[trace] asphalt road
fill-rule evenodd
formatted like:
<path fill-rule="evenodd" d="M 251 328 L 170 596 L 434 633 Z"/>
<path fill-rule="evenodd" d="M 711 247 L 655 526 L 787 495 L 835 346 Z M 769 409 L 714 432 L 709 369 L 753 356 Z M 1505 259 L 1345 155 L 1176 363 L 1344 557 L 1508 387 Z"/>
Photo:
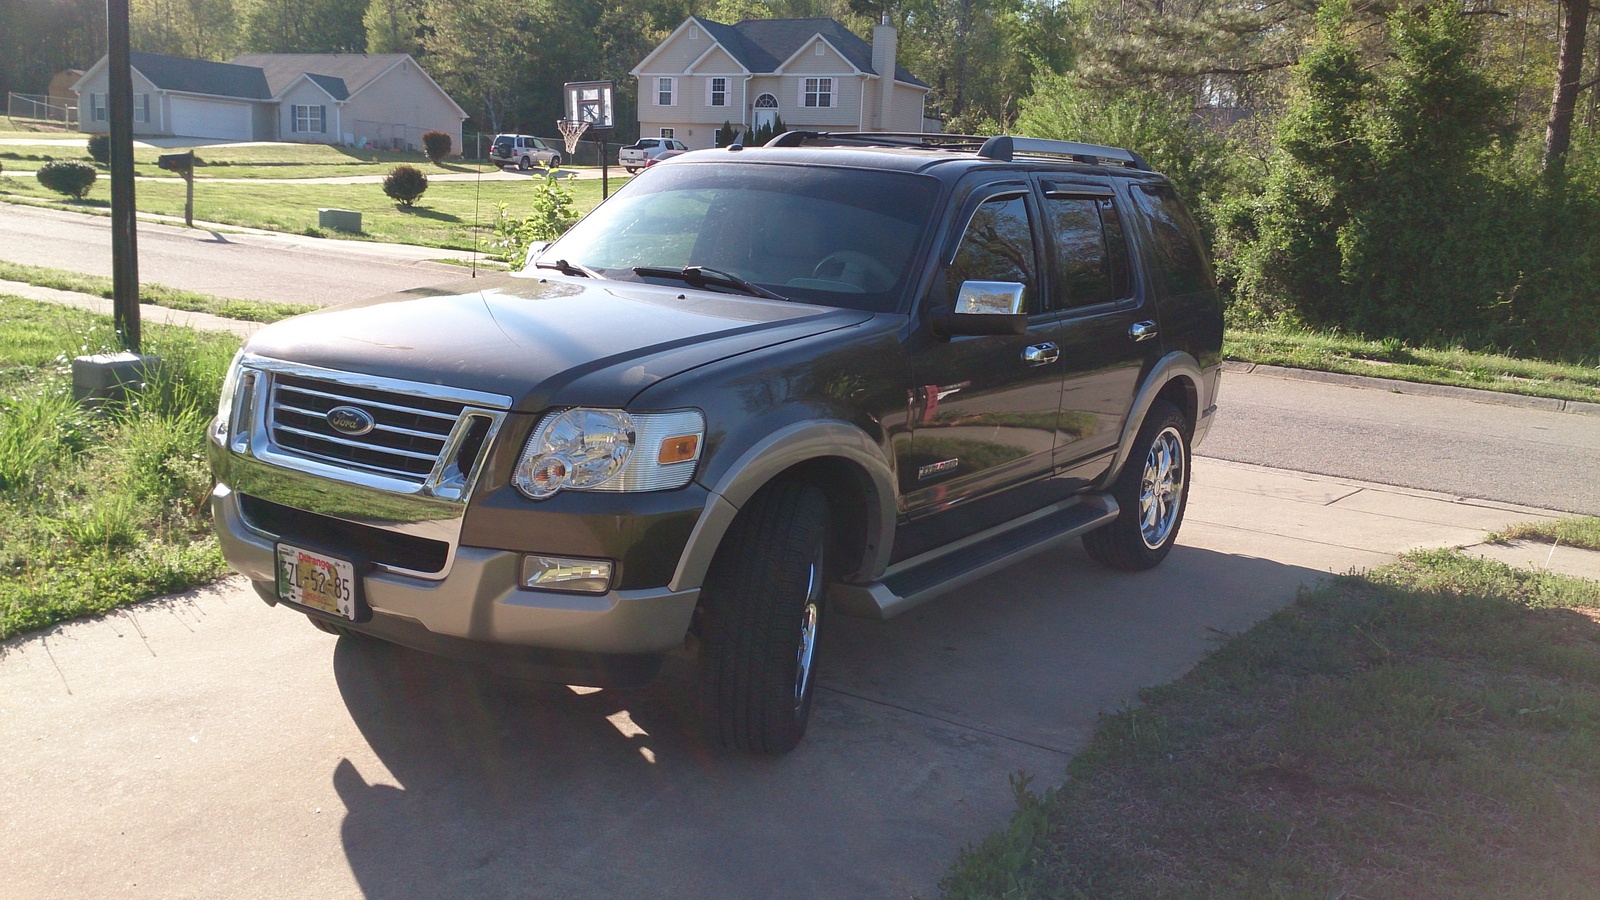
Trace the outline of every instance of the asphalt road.
<path fill-rule="evenodd" d="M 462 268 L 427 261 L 471 256 L 458 251 L 279 234 L 223 233 L 143 222 L 138 227 L 139 272 L 141 281 L 230 298 L 321 305 L 461 280 L 470 274 Z M 0 260 L 111 276 L 110 218 L 8 204 L 0 204 Z"/>
<path fill-rule="evenodd" d="M 1328 384 L 1255 374 L 1225 373 L 1216 424 L 1197 453 L 1215 458 L 1305 472 L 1345 477 L 1588 515 L 1600 514 L 1600 417 Z"/>

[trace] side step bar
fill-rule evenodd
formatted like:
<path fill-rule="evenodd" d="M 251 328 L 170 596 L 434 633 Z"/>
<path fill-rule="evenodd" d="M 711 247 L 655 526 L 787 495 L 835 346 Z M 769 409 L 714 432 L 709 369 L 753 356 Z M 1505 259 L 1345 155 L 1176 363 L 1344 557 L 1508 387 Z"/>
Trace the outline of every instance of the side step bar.
<path fill-rule="evenodd" d="M 884 621 L 936 597 L 1113 521 L 1120 511 L 1117 502 L 1108 494 L 1096 494 L 1057 503 L 1016 520 L 890 566 L 881 580 L 864 585 L 832 584 L 828 596 L 839 611 L 854 616 Z"/>

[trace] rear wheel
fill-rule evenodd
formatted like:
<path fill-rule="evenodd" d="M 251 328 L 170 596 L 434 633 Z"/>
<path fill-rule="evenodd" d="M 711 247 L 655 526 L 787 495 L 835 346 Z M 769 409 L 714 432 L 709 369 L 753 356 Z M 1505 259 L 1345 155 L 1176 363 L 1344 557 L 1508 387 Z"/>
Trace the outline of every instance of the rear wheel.
<path fill-rule="evenodd" d="M 1189 485 L 1189 448 L 1190 422 L 1176 406 L 1164 400 L 1154 401 L 1142 424 L 1130 456 L 1111 491 L 1121 510 L 1114 522 L 1083 535 L 1083 547 L 1095 561 L 1112 568 L 1133 571 L 1149 569 L 1161 562 L 1174 545 L 1184 512 Z"/>
<path fill-rule="evenodd" d="M 779 754 L 793 749 L 805 733 L 814 692 L 818 639 L 827 610 L 825 596 L 829 508 L 822 490 L 805 482 L 777 482 L 761 490 L 740 513 L 714 559 L 703 590 L 701 633 L 702 700 L 710 734 L 725 746 L 756 753 Z"/>
<path fill-rule="evenodd" d="M 629 174 L 633 174 L 637 172 L 637 167 L 633 167 L 625 167 L 625 171 Z"/>
<path fill-rule="evenodd" d="M 526 156 L 523 156 L 518 159 L 517 165 L 518 171 L 528 171 L 531 167 L 530 159 Z"/>

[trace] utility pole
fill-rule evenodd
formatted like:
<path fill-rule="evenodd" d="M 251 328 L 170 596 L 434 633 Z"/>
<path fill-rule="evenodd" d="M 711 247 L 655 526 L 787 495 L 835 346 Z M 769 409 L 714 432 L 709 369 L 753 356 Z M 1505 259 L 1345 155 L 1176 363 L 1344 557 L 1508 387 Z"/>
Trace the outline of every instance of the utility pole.
<path fill-rule="evenodd" d="M 107 0 L 108 73 L 109 77 L 109 127 L 114 323 L 125 350 L 138 354 L 141 345 L 132 136 L 133 100 L 130 55 L 129 0 Z"/>

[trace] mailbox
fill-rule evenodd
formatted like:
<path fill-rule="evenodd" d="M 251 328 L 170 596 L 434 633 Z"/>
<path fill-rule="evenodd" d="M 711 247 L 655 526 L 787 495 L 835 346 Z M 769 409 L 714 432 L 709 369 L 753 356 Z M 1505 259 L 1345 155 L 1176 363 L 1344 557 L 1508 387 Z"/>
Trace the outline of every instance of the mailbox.
<path fill-rule="evenodd" d="M 191 170 L 193 157 L 192 153 L 187 152 L 175 154 L 163 154 L 158 156 L 157 164 L 160 169 L 180 173 L 187 173 Z"/>

